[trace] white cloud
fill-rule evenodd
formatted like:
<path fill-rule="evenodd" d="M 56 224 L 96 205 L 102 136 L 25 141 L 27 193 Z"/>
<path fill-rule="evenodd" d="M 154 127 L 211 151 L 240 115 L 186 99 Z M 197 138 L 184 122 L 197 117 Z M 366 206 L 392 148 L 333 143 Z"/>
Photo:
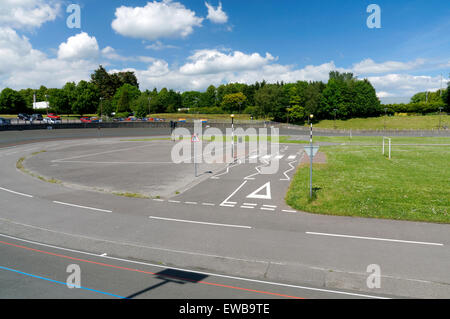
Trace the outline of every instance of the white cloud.
<path fill-rule="evenodd" d="M 441 80 L 440 76 L 433 77 L 431 76 L 419 76 L 407 74 L 386 74 L 388 75 L 368 77 L 368 79 L 380 93 L 384 95 L 379 97 L 406 96 L 411 96 L 422 91 L 435 91 L 439 89 L 441 84 Z"/>
<path fill-rule="evenodd" d="M 99 54 L 99 47 L 96 39 L 94 36 L 90 37 L 86 32 L 82 32 L 74 36 L 68 38 L 67 42 L 61 43 L 59 47 L 58 54 L 58 59 L 73 60 L 88 59 L 92 59 L 96 58 Z"/>
<path fill-rule="evenodd" d="M 186 8 L 183 4 L 169 0 L 164 0 L 161 2 L 148 2 L 145 7 L 130 7 L 122 6 L 116 9 L 114 21 L 112 23 L 112 28 L 117 32 L 122 35 L 134 38 L 140 38 L 153 41 L 162 38 L 183 38 L 189 35 L 193 32 L 194 27 L 201 27 L 203 18 L 197 17 L 195 12 Z"/>
<path fill-rule="evenodd" d="M 228 19 L 228 17 L 226 13 L 222 10 L 222 4 L 223 3 L 219 2 L 219 5 L 216 10 L 216 8 L 207 2 L 205 2 L 205 4 L 208 10 L 208 14 L 207 19 L 214 23 L 221 24 L 227 23 Z"/>
<path fill-rule="evenodd" d="M 371 59 L 366 59 L 353 65 L 353 71 L 357 74 L 376 74 L 394 72 L 409 70 L 412 70 L 424 65 L 426 61 L 423 59 L 417 59 L 414 61 L 408 62 L 388 61 L 381 63 L 377 63 Z"/>
<path fill-rule="evenodd" d="M 192 56 L 188 58 L 191 61 L 180 68 L 180 73 L 192 75 L 205 74 L 232 71 L 242 71 L 256 69 L 261 67 L 276 59 L 267 52 L 265 57 L 263 57 L 259 54 L 255 53 L 248 55 L 238 51 L 228 54 L 222 52 L 217 50 L 200 50 L 195 52 Z"/>
<path fill-rule="evenodd" d="M 5 26 L 17 29 L 37 28 L 46 22 L 55 20 L 60 12 L 61 5 L 59 1 L 55 0 L 46 1 L 42 0 L 0 0 L 0 26 Z"/>
<path fill-rule="evenodd" d="M 48 87 L 60 87 L 69 81 L 73 81 L 88 80 L 91 71 L 98 66 L 96 60 L 80 59 L 73 59 L 69 60 L 57 58 L 49 58 L 45 53 L 34 49 L 26 36 L 19 36 L 16 31 L 10 28 L 4 28 L 0 27 L 0 88 L 9 87 L 16 89 L 32 87 L 37 88 L 41 85 L 45 85 Z"/>
<path fill-rule="evenodd" d="M 158 51 L 165 49 L 178 49 L 178 47 L 176 46 L 163 44 L 161 41 L 156 41 L 156 42 L 146 46 L 146 47 L 144 48 L 153 50 Z"/>

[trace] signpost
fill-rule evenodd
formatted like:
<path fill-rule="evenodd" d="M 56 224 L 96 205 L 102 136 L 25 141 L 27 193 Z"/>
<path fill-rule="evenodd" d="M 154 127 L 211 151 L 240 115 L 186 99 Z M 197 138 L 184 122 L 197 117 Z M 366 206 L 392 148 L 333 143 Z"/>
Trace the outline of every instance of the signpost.
<path fill-rule="evenodd" d="M 313 192 L 312 191 L 312 176 L 313 162 L 313 158 L 316 154 L 319 148 L 318 146 L 314 147 L 313 144 L 313 125 L 312 121 L 314 116 L 312 113 L 310 116 L 310 145 L 304 147 L 305 151 L 308 155 L 310 159 L 310 198 L 312 199 Z"/>

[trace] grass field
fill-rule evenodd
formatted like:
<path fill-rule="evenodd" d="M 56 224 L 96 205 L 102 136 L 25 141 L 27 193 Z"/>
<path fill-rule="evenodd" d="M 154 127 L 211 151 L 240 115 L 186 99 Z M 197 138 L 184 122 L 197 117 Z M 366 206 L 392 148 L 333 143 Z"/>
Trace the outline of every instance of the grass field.
<path fill-rule="evenodd" d="M 385 127 L 385 120 L 386 122 L 386 129 L 390 130 L 393 129 L 401 129 L 405 130 L 412 129 L 439 129 L 439 115 L 430 115 L 426 116 L 394 116 L 371 118 L 358 118 L 346 120 L 336 120 L 336 129 L 344 129 L 383 130 Z M 335 122 L 332 120 L 324 120 L 313 125 L 318 128 L 335 129 Z M 447 126 L 450 129 L 450 115 L 446 115 L 442 114 L 441 119 L 441 127 Z"/>
<path fill-rule="evenodd" d="M 294 178 L 286 197 L 287 203 L 295 209 L 322 214 L 352 216 L 446 223 L 450 223 L 450 146 L 418 146 L 410 145 L 394 147 L 392 160 L 388 159 L 381 154 L 381 143 L 379 147 L 354 145 L 321 147 L 321 151 L 326 152 L 328 163 L 314 165 L 313 179 L 314 199 L 309 200 L 309 166 L 300 167 Z M 417 142 L 417 139 L 410 139 L 406 138 L 401 142 L 405 144 Z M 440 139 L 433 142 L 439 144 L 447 141 Z M 393 143 L 397 143 L 397 139 L 393 139 Z M 427 142 L 432 143 L 432 139 Z"/>
<path fill-rule="evenodd" d="M 188 119 L 197 119 L 220 120 L 227 120 L 231 121 L 231 119 L 230 114 L 192 114 L 170 113 L 162 113 L 160 114 L 151 114 L 150 117 L 158 118 L 162 118 L 172 120 L 177 120 L 181 118 Z M 251 120 L 251 115 L 247 114 L 235 114 L 235 120 Z"/>

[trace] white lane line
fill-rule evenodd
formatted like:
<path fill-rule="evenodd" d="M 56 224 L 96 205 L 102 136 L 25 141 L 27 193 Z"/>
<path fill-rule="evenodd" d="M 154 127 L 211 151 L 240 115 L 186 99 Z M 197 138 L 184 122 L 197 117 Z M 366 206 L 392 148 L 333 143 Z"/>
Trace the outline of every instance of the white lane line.
<path fill-rule="evenodd" d="M 219 206 L 225 207 L 229 207 L 234 208 L 235 206 L 235 204 L 222 204 Z"/>
<path fill-rule="evenodd" d="M 215 204 L 211 203 L 202 203 L 202 205 L 207 206 L 215 206 Z"/>
<path fill-rule="evenodd" d="M 281 159 L 285 156 L 283 155 L 278 155 L 274 157 L 276 158 L 274 159 L 279 160 Z"/>
<path fill-rule="evenodd" d="M 164 200 L 162 199 L 153 199 L 153 201 L 164 202 Z"/>
<path fill-rule="evenodd" d="M 173 203 L 182 203 L 180 201 L 174 200 L 168 200 L 168 202 Z"/>
<path fill-rule="evenodd" d="M 255 209 L 255 207 L 251 206 L 240 206 L 241 208 L 248 209 Z"/>
<path fill-rule="evenodd" d="M 372 237 L 352 236 L 348 235 L 332 234 L 324 233 L 310 232 L 306 232 L 306 234 L 323 236 L 338 237 L 348 238 L 369 240 L 382 241 L 395 242 L 413 244 L 429 245 L 440 246 L 445 246 L 441 243 L 422 242 L 414 241 L 410 241 L 393 239 L 377 238 Z"/>
<path fill-rule="evenodd" d="M 282 210 L 284 212 L 291 213 L 295 213 L 298 211 L 292 210 Z"/>
<path fill-rule="evenodd" d="M 262 205 L 263 207 L 272 208 L 277 208 L 277 206 L 271 205 Z"/>
<path fill-rule="evenodd" d="M 286 159 L 290 160 L 294 160 L 297 156 L 297 154 L 293 155 L 291 155 Z"/>
<path fill-rule="evenodd" d="M 0 191 L 1 190 L 14 194 L 30 198 L 34 198 L 32 197 L 34 196 L 26 194 L 17 192 L 4 188 L 0 187 Z"/>
<path fill-rule="evenodd" d="M 74 207 L 79 208 L 90 210 L 102 212 L 111 213 L 113 212 L 109 210 L 107 210 L 95 208 L 84 206 L 77 205 L 63 202 L 55 201 L 53 201 L 53 203 L 62 205 Z"/>
<path fill-rule="evenodd" d="M 234 196 L 247 182 L 248 181 L 244 181 L 236 190 L 223 201 L 220 205 L 221 206 L 226 206 L 228 204 L 236 204 L 238 203 L 232 202 L 227 201 Z"/>
<path fill-rule="evenodd" d="M 255 203 L 243 203 L 243 205 L 250 206 L 257 206 L 257 204 Z"/>
<path fill-rule="evenodd" d="M 217 277 L 236 280 L 248 282 L 252 282 L 270 285 L 275 286 L 286 287 L 305 290 L 315 291 L 338 294 L 369 298 L 378 299 L 391 299 L 389 298 L 372 295 L 367 295 L 340 291 L 324 289 L 281 283 L 246 278 L 213 273 L 195 270 L 195 274 L 196 273 L 204 275 Z M 16 240 L 41 246 L 76 253 L 82 254 L 90 256 L 98 257 L 98 254 L 72 249 L 41 243 L 3 234 L 0 234 L 0 236 Z M 156 268 L 165 269 L 168 267 L 165 265 L 161 265 L 115 257 L 109 256 L 104 256 L 105 259 L 107 259 L 125 262 L 141 265 L 154 267 Z M 192 269 L 181 268 L 175 267 L 171 267 L 171 269 L 181 271 L 189 272 L 193 272 Z M 222 256 L 214 256 L 219 257 L 225 258 Z M 174 252 L 180 252 L 179 250 Z"/>
<path fill-rule="evenodd" d="M 185 204 L 193 205 L 197 205 L 199 203 L 195 202 L 185 202 Z"/>
<path fill-rule="evenodd" d="M 225 224 L 212 223 L 195 221 L 186 220 L 176 219 L 166 218 L 150 216 L 149 218 L 154 219 L 167 221 L 171 221 L 188 223 L 201 224 L 215 226 L 229 227 L 238 228 L 252 229 L 252 227 L 248 226 L 235 225 Z"/>
<path fill-rule="evenodd" d="M 261 207 L 260 210 L 271 211 L 276 211 L 274 210 L 276 209 L 272 208 Z"/>
<path fill-rule="evenodd" d="M 148 145 L 141 145 L 143 146 L 138 146 L 127 148 L 112 150 L 94 153 L 82 155 L 75 156 L 61 159 L 52 160 L 51 162 L 58 162 L 76 159 L 99 155 L 108 154 L 116 152 L 125 151 L 139 148 L 148 147 Z M 51 146 L 53 145 L 49 146 L 47 147 L 53 147 Z"/>

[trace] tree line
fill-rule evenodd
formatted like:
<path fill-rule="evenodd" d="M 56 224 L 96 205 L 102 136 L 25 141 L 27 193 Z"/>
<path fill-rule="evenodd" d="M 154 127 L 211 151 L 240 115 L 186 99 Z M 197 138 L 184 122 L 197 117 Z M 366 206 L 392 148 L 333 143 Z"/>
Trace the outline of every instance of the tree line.
<path fill-rule="evenodd" d="M 316 120 L 337 118 L 343 119 L 378 116 L 385 113 L 385 106 L 382 106 L 371 83 L 366 79 L 360 80 L 351 73 L 330 72 L 328 83 L 318 81 L 289 83 L 279 82 L 270 84 L 265 81 L 250 84 L 236 83 L 224 84 L 217 87 L 210 85 L 204 92 L 194 91 L 178 92 L 166 88 L 141 91 L 134 72 L 109 73 L 101 66 L 91 75 L 90 81 L 68 82 L 61 88 L 47 88 L 43 85 L 38 89 L 26 89 L 17 91 L 7 88 L 0 93 L 0 114 L 13 114 L 30 112 L 33 104 L 33 96 L 36 95 L 36 101 L 49 101 L 51 111 L 60 114 L 95 114 L 120 117 L 125 117 L 132 113 L 138 117 L 144 117 L 149 114 L 182 112 L 203 114 L 238 113 L 249 114 L 256 118 L 269 118 L 279 122 L 302 123 L 313 113 Z M 425 104 L 443 103 L 448 109 L 448 89 L 438 94 L 427 93 Z M 411 104 L 420 105 L 424 104 L 422 92 L 412 97 Z M 389 110 L 400 108 L 392 105 Z"/>

